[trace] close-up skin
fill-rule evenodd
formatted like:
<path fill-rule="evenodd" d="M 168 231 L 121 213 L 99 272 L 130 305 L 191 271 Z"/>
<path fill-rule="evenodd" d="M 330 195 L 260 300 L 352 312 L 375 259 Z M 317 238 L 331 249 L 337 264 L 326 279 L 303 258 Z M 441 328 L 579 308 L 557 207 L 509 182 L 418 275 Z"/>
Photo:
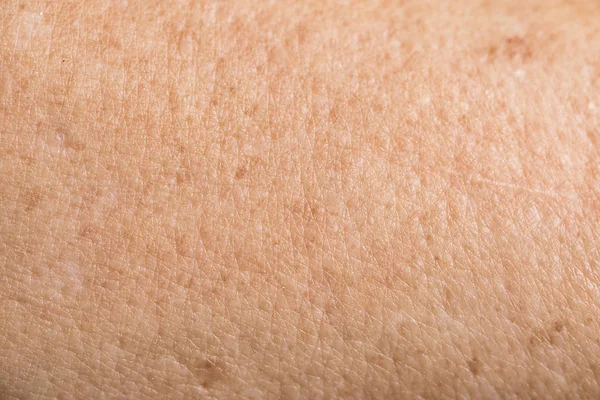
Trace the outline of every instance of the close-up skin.
<path fill-rule="evenodd" d="M 594 0 L 258 0 L 1 0 L 0 5 L 0 399 L 556 399 L 600 398 L 600 3 Z"/>

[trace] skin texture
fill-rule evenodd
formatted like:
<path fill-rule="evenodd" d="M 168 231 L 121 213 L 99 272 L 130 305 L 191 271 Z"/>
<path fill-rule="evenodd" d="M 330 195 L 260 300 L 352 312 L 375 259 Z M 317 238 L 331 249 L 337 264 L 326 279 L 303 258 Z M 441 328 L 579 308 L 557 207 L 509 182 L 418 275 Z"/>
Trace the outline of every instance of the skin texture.
<path fill-rule="evenodd" d="M 0 3 L 0 393 L 2 399 L 235 398 L 598 398 L 600 394 L 600 39 L 598 3 L 592 0 L 414 1 L 287 1 L 29 1 L 5 0 Z"/>

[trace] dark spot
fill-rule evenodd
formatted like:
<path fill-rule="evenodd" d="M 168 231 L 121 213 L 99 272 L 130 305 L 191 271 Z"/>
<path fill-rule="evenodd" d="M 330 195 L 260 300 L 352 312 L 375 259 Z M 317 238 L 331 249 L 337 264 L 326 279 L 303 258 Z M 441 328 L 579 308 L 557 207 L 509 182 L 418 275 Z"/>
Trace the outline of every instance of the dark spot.
<path fill-rule="evenodd" d="M 238 180 L 242 179 L 243 178 L 247 175 L 248 171 L 247 167 L 245 165 L 238 168 L 235 173 L 235 179 Z"/>
<path fill-rule="evenodd" d="M 179 358 L 179 362 L 187 366 L 191 366 L 190 370 L 194 375 L 200 384 L 205 388 L 209 388 L 222 381 L 226 375 L 226 371 L 225 364 L 214 358 L 208 358 L 197 361 L 189 361 Z"/>
<path fill-rule="evenodd" d="M 437 255 L 435 255 L 434 258 L 435 261 L 438 262 L 442 259 Z"/>
<path fill-rule="evenodd" d="M 470 371 L 473 375 L 478 375 L 482 369 L 483 366 L 481 361 L 476 356 L 467 361 L 467 365 Z"/>
<path fill-rule="evenodd" d="M 492 58 L 495 57 L 498 52 L 498 47 L 494 45 L 493 45 L 488 48 L 487 53 L 488 57 Z"/>
<path fill-rule="evenodd" d="M 244 114 L 249 117 L 251 117 L 255 115 L 258 109 L 258 103 L 257 105 L 256 103 L 251 106 L 244 109 Z"/>
<path fill-rule="evenodd" d="M 64 147 L 71 150 L 76 151 L 76 152 L 84 150 L 86 148 L 86 144 L 84 142 L 77 140 L 70 135 L 65 134 L 64 137 Z"/>
<path fill-rule="evenodd" d="M 96 237 L 96 233 L 97 233 L 95 228 L 89 224 L 85 224 L 80 227 L 78 234 L 79 236 L 88 239 L 92 239 Z"/>
<path fill-rule="evenodd" d="M 175 242 L 175 246 L 177 254 L 184 257 L 191 256 L 192 252 L 192 246 L 191 241 L 188 234 L 184 233 L 180 233 L 176 235 Z"/>
<path fill-rule="evenodd" d="M 508 57 L 512 59 L 520 57 L 523 61 L 531 58 L 532 52 L 527 41 L 522 37 L 518 36 L 514 36 L 506 39 L 505 44 L 505 50 Z"/>
<path fill-rule="evenodd" d="M 556 320 L 552 325 L 552 330 L 559 333 L 562 332 L 565 326 L 565 323 L 559 320 Z"/>
<path fill-rule="evenodd" d="M 189 171 L 187 170 L 179 170 L 176 174 L 176 182 L 178 185 L 182 185 L 191 182 L 191 175 Z"/>
<path fill-rule="evenodd" d="M 332 106 L 329 111 L 329 118 L 331 122 L 338 122 L 340 119 L 340 114 L 339 110 L 337 106 Z"/>
<path fill-rule="evenodd" d="M 37 208 L 40 204 L 42 200 L 42 196 L 39 190 L 31 190 L 27 195 L 25 207 L 25 212 L 30 212 Z"/>
<path fill-rule="evenodd" d="M 544 344 L 549 345 L 555 346 L 560 344 L 561 334 L 564 332 L 566 324 L 563 321 L 557 320 L 548 325 L 544 328 L 535 328 L 532 333 L 529 339 L 529 345 L 533 347 L 539 346 Z"/>

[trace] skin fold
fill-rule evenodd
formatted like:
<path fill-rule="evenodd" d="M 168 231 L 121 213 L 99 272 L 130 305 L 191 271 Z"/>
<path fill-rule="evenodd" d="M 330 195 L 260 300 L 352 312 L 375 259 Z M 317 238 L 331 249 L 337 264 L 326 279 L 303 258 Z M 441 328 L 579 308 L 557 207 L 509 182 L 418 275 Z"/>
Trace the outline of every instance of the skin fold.
<path fill-rule="evenodd" d="M 490 398 L 596 398 L 600 397 L 600 7 L 596 0 L 469 0 L 195 1 L 87 0 L 83 1 L 3 0 L 0 9 L 0 399 L 246 398 L 251 399 Z"/>

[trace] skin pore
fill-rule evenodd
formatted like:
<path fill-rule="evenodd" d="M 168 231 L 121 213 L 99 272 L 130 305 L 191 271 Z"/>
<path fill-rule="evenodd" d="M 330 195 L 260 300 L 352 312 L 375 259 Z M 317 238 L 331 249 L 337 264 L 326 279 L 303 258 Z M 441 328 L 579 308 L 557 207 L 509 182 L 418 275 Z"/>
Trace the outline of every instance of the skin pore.
<path fill-rule="evenodd" d="M 594 0 L 413 1 L 409 0 L 279 1 L 3 0 L 0 13 L 0 399 L 145 398 L 527 398 L 600 397 L 600 249 L 600 8 Z"/>

